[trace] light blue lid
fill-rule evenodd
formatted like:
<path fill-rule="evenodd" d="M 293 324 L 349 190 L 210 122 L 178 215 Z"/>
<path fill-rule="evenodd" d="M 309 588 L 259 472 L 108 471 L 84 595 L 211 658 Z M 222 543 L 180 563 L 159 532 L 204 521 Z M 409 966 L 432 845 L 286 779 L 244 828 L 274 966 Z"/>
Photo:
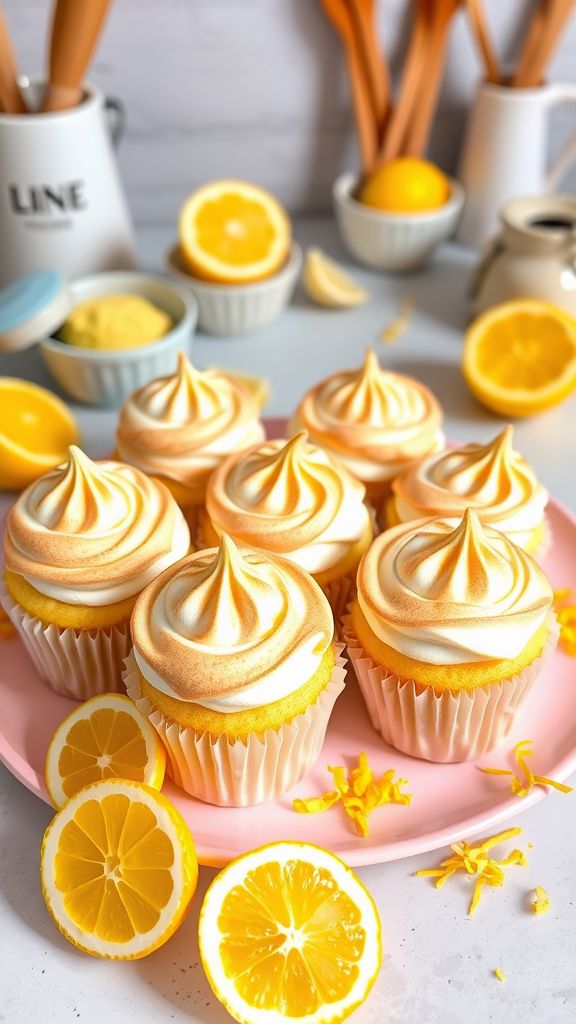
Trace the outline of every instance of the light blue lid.
<path fill-rule="evenodd" d="M 43 338 L 49 336 L 60 327 L 70 310 L 71 306 L 67 283 L 61 274 L 52 270 L 40 270 L 21 276 L 0 291 L 0 351 L 14 351 L 26 348 Z"/>

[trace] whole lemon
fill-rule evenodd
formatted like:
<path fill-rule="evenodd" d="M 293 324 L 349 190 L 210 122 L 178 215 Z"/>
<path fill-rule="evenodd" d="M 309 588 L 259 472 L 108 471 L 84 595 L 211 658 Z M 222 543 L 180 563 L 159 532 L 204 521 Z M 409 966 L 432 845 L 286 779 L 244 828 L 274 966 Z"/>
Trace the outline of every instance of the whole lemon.
<path fill-rule="evenodd" d="M 383 164 L 369 177 L 361 188 L 359 199 L 362 203 L 382 211 L 396 213 L 414 213 L 434 210 L 445 204 L 449 198 L 451 190 L 449 181 L 442 171 L 429 161 L 411 157 L 402 157 Z"/>

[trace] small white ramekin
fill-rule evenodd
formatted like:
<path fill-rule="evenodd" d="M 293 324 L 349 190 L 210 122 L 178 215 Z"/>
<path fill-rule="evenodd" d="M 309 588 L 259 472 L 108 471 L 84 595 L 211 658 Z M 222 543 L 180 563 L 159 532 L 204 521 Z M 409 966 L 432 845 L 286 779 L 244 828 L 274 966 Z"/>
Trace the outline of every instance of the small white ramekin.
<path fill-rule="evenodd" d="M 180 281 L 188 286 L 197 302 L 199 311 L 199 329 L 207 333 L 222 336 L 234 336 L 256 331 L 274 320 L 289 303 L 296 285 L 302 264 L 302 252 L 300 246 L 293 241 L 289 258 L 282 268 L 274 275 L 264 280 L 246 284 L 228 285 L 205 282 L 188 273 L 179 253 L 178 246 L 174 246 L 167 255 L 167 270 Z"/>
<path fill-rule="evenodd" d="M 39 347 L 44 362 L 62 389 L 75 400 L 95 406 L 118 406 L 135 390 L 153 378 L 171 373 L 176 368 L 178 351 L 188 353 L 198 314 L 196 302 L 188 290 L 180 284 L 155 275 L 136 271 L 113 271 L 80 278 L 70 284 L 70 291 L 74 304 L 96 297 L 117 293 L 135 294 L 146 298 L 170 315 L 174 323 L 172 329 L 158 341 L 129 349 L 99 350 L 78 347 L 63 342 L 54 337 L 41 341 Z"/>
<path fill-rule="evenodd" d="M 382 212 L 359 202 L 354 196 L 358 183 L 358 177 L 351 173 L 345 173 L 338 177 L 333 186 L 333 199 L 337 223 L 343 240 L 350 253 L 360 262 L 376 269 L 392 272 L 402 272 L 416 269 L 428 262 L 436 248 L 455 233 L 463 208 L 464 191 L 457 181 L 450 179 L 451 196 L 443 206 L 435 210 L 411 214 Z"/>

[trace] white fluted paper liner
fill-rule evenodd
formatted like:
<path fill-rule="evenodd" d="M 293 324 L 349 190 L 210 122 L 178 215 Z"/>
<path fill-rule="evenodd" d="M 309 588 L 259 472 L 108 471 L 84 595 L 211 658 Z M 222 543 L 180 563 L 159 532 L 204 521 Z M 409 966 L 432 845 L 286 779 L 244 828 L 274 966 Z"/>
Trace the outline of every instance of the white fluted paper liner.
<path fill-rule="evenodd" d="M 54 691 L 67 697 L 82 701 L 98 694 L 110 692 L 124 692 L 122 677 L 123 663 L 131 647 L 128 621 L 124 624 L 108 628 L 84 629 L 60 628 L 52 623 L 47 625 L 38 618 L 31 615 L 12 599 L 4 583 L 0 583 L 0 602 L 12 622 L 40 676 Z"/>
<path fill-rule="evenodd" d="M 550 616 L 548 637 L 541 655 L 521 672 L 503 682 L 456 693 L 449 691 L 436 691 L 431 687 L 418 686 L 414 681 L 401 679 L 382 666 L 375 664 L 362 647 L 354 631 L 351 616 L 347 615 L 344 621 L 344 633 L 347 643 L 347 653 L 352 664 L 373 725 L 387 743 L 410 756 L 441 763 L 447 763 L 471 760 L 500 745 L 508 733 L 516 716 L 544 662 L 557 646 L 559 629 L 555 616 Z"/>
<path fill-rule="evenodd" d="M 205 802 L 221 806 L 248 806 L 275 799 L 289 789 L 310 770 L 318 758 L 323 744 L 327 726 L 335 701 L 345 687 L 346 662 L 342 655 L 344 644 L 335 645 L 335 665 L 330 680 L 313 705 L 279 729 L 270 729 L 262 734 L 252 733 L 244 740 L 232 740 L 223 735 L 216 737 L 180 725 L 153 708 L 141 691 L 139 671 L 132 653 L 126 659 L 124 681 L 128 694 L 156 729 L 166 748 L 168 756 L 167 772 L 177 785 L 191 795 Z"/>

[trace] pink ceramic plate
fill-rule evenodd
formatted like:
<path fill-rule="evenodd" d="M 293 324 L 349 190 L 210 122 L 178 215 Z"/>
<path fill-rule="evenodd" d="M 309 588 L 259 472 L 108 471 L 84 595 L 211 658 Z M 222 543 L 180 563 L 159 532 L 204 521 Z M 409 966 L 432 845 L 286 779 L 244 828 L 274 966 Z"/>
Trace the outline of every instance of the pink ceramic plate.
<path fill-rule="evenodd" d="M 313 771 L 283 798 L 273 803 L 245 809 L 217 808 L 188 797 L 167 780 L 163 789 L 185 817 L 194 836 L 201 863 L 219 866 L 257 846 L 283 839 L 307 841 L 329 848 L 351 865 L 385 862 L 437 848 L 480 831 L 488 830 L 532 805 L 545 794 L 539 787 L 523 800 L 512 796 L 507 779 L 480 774 L 475 764 L 436 765 L 409 758 L 384 745 L 371 726 L 354 679 L 350 677 L 346 690 L 337 702 L 319 762 Z M 0 670 L 0 759 L 24 785 L 48 803 L 43 774 L 46 751 L 53 730 L 76 703 L 55 695 L 38 677 L 17 638 L 1 645 Z M 576 769 L 576 661 L 557 651 L 544 670 L 503 750 L 482 757 L 482 763 L 506 767 L 506 754 L 519 739 L 530 737 L 534 743 L 533 771 L 563 781 Z M 293 796 L 317 795 L 331 787 L 326 765 L 352 764 L 363 749 L 376 773 L 391 768 L 408 780 L 413 799 L 411 806 L 385 806 L 372 814 L 368 839 L 356 837 L 350 821 L 337 806 L 319 815 L 298 815 L 290 806 Z M 554 500 L 548 507 L 554 542 L 544 565 L 554 587 L 576 587 L 576 520 Z"/>

